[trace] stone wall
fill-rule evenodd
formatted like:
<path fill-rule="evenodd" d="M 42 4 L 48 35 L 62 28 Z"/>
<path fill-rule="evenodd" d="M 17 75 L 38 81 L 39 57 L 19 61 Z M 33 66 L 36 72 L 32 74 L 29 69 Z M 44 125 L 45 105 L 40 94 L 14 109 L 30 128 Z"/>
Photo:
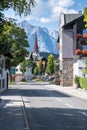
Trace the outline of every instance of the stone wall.
<path fill-rule="evenodd" d="M 62 68 L 61 81 L 62 79 L 61 85 L 64 86 L 72 86 L 73 84 L 73 58 L 64 58 L 62 64 L 63 68 Z"/>

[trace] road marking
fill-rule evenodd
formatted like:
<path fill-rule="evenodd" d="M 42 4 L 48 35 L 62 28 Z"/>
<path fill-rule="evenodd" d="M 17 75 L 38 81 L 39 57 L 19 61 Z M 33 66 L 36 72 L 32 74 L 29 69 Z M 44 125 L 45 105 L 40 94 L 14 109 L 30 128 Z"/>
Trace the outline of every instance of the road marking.
<path fill-rule="evenodd" d="M 85 112 L 79 111 L 79 113 L 84 114 L 82 115 L 87 116 L 87 113 Z"/>
<path fill-rule="evenodd" d="M 73 106 L 67 103 L 64 104 L 71 108 L 75 108 Z"/>

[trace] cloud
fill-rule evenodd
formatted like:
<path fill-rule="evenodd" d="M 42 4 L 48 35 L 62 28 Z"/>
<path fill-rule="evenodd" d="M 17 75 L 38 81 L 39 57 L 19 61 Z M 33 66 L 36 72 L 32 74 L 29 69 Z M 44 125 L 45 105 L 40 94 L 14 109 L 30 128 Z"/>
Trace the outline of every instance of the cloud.
<path fill-rule="evenodd" d="M 74 4 L 74 0 L 54 0 L 54 1 L 56 4 L 56 6 L 67 7 L 72 6 Z M 52 0 L 52 6 L 54 4 Z"/>
<path fill-rule="evenodd" d="M 61 13 L 77 13 L 77 11 L 73 9 L 70 9 L 70 5 L 71 7 L 74 3 L 74 0 L 49 0 L 49 4 L 51 9 L 51 16 L 50 17 L 52 21 L 55 21 L 59 19 Z"/>
<path fill-rule="evenodd" d="M 41 17 L 40 20 L 41 23 L 46 23 L 51 22 L 51 19 L 43 17 Z"/>
<path fill-rule="evenodd" d="M 36 6 L 32 9 L 31 14 L 31 15 L 26 17 L 25 19 L 29 20 L 30 21 L 34 20 L 42 23 L 47 23 L 54 22 L 58 21 L 59 18 L 61 13 L 63 12 L 66 13 L 77 13 L 77 11 L 73 9 L 71 9 L 69 8 L 75 4 L 74 1 L 75 0 L 36 0 Z"/>

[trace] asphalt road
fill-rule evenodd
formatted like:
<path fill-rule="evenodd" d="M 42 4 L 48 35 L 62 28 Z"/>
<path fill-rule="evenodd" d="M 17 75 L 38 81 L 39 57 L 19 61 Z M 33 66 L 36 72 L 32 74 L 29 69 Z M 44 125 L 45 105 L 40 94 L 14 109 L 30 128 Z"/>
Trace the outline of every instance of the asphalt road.
<path fill-rule="evenodd" d="M 58 91 L 48 86 L 50 85 L 46 83 L 32 82 L 28 83 L 30 84 L 23 85 L 19 85 L 21 95 L 25 105 L 26 111 L 26 119 L 29 125 L 29 129 L 32 130 L 87 130 L 87 101 L 82 99 L 65 94 Z"/>

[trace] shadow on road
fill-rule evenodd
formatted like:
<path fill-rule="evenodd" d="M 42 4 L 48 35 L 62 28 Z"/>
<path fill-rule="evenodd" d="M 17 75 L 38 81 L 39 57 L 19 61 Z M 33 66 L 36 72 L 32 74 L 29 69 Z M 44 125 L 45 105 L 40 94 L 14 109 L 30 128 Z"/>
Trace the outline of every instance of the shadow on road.
<path fill-rule="evenodd" d="M 6 106 L 8 107 L 4 106 L 11 101 L 8 100 L 6 101 L 4 101 L 4 103 L 2 107 L 0 107 L 0 130 L 24 130 L 24 123 L 22 111 L 21 106 L 19 107 L 13 106 L 15 107 L 11 106 Z"/>
<path fill-rule="evenodd" d="M 4 95 L 9 96 L 18 96 L 19 95 L 31 97 L 61 97 L 59 98 L 66 97 L 72 97 L 70 95 L 60 92 L 59 92 L 55 90 L 39 89 L 19 89 L 19 92 L 18 89 L 14 89 L 16 88 L 12 89 L 9 89 L 3 93 L 2 92 L 2 96 L 6 96 Z"/>
<path fill-rule="evenodd" d="M 87 110 L 70 109 L 64 108 L 65 109 L 61 108 L 30 108 L 28 109 L 27 109 L 29 121 L 30 121 L 30 126 L 31 130 L 87 130 L 87 121 L 86 123 L 87 117 L 82 114 L 84 110 L 85 113 L 87 113 Z"/>
<path fill-rule="evenodd" d="M 30 89 L 28 90 L 21 90 L 21 92 L 22 96 L 35 97 L 70 97 L 70 96 L 61 92 L 56 91 L 54 90 L 40 89 Z"/>

